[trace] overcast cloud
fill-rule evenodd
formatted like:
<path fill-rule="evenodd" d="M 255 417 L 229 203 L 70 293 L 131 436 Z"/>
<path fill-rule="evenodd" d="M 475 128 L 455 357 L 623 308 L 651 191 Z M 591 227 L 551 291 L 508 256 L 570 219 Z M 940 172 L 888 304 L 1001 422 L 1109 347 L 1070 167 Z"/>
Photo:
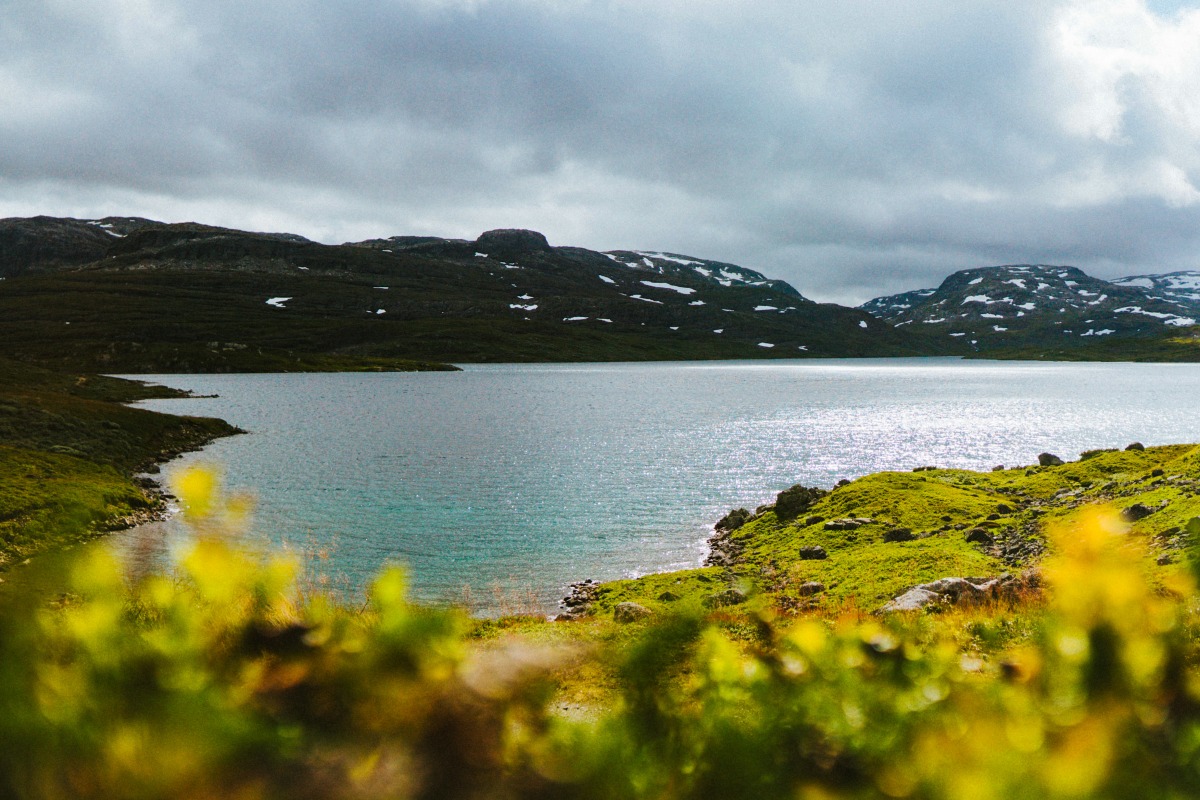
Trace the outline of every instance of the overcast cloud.
<path fill-rule="evenodd" d="M 378 3 L 287 0 L 6 0 L 0 20 L 0 215 L 139 216 L 294 232 L 328 243 L 405 233 L 471 238 L 494 226 L 538 228 L 555 244 L 664 250 L 732 261 L 787 280 L 813 299 L 857 303 L 880 294 L 934 285 L 954 269 L 1002 263 L 1070 263 L 1100 277 L 1200 268 L 1200 9 L 1170 0 L 874 0 L 731 2 L 708 0 L 398 0 Z"/>

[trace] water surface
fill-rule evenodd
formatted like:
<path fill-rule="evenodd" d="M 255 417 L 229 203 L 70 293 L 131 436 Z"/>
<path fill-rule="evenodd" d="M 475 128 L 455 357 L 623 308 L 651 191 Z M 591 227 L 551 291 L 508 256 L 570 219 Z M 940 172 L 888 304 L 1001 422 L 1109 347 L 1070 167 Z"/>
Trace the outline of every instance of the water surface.
<path fill-rule="evenodd" d="M 755 507 L 796 482 L 822 486 L 880 470 L 932 465 L 979 469 L 1029 463 L 1047 449 L 1069 459 L 1090 448 L 1200 441 L 1200 365 L 973 362 L 944 359 L 890 359 L 559 365 L 473 365 L 458 373 L 195 375 L 131 376 L 219 398 L 146 401 L 143 406 L 173 413 L 218 416 L 249 431 L 167 465 L 166 474 L 199 460 L 222 464 L 229 485 L 252 491 L 258 498 L 255 528 L 270 546 L 317 546 L 330 552 L 323 568 L 357 592 L 384 563 L 403 562 L 411 568 L 415 594 L 424 599 L 470 599 L 483 614 L 530 603 L 551 611 L 568 583 L 584 578 L 606 579 L 698 565 L 713 521 L 732 506 Z M 124 537 L 162 551 L 184 534 L 177 520 Z"/>

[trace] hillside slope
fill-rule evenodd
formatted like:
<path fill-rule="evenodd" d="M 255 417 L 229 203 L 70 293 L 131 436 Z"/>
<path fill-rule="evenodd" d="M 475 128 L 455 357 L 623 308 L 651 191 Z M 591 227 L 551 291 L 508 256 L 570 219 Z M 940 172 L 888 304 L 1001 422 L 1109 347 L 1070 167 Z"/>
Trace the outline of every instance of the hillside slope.
<path fill-rule="evenodd" d="M 70 220 L 35 218 L 0 221 L 0 334 L 18 358 L 43 363 L 121 371 L 189 370 L 204 371 L 335 368 L 362 359 L 386 369 L 390 360 L 461 361 L 616 360 L 911 355 L 941 352 L 935 347 L 860 310 L 809 301 L 789 285 L 736 265 L 662 252 L 615 251 L 603 253 L 572 247 L 552 247 L 540 233 L 516 230 L 489 231 L 473 241 L 418 237 L 396 237 L 339 245 L 318 244 L 290 234 L 253 233 L 193 224 L 164 224 L 138 219 Z"/>

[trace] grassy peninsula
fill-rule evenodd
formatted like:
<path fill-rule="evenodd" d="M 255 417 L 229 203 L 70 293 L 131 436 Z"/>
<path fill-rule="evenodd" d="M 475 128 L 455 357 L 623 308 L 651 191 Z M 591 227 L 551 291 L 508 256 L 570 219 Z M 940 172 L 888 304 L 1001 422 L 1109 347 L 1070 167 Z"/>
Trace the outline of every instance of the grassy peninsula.
<path fill-rule="evenodd" d="M 222 420 L 163 415 L 123 405 L 143 398 L 181 396 L 175 390 L 102 376 L 55 372 L 0 358 L 0 518 L 0 572 L 41 552 L 56 549 L 151 517 L 162 503 L 149 484 L 136 481 L 133 476 L 185 451 L 196 449 L 217 437 L 238 432 Z"/>

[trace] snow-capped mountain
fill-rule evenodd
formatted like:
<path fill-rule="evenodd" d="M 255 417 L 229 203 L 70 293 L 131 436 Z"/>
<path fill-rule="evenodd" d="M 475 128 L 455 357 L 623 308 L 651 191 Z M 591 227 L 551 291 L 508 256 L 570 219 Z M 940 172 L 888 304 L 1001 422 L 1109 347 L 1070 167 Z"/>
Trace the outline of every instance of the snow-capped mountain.
<path fill-rule="evenodd" d="M 1176 273 L 1171 276 L 1137 276 L 1112 282 L 1094 278 L 1074 267 L 1045 265 L 1013 265 L 963 270 L 950 275 L 937 289 L 926 289 L 873 299 L 860 308 L 894 325 L 918 331 L 925 335 L 958 340 L 973 351 L 1035 344 L 1061 346 L 1070 343 L 1088 344 L 1096 337 L 1150 336 L 1168 329 L 1193 326 L 1200 317 L 1200 301 L 1183 295 L 1189 290 L 1200 292 L 1200 273 Z"/>

